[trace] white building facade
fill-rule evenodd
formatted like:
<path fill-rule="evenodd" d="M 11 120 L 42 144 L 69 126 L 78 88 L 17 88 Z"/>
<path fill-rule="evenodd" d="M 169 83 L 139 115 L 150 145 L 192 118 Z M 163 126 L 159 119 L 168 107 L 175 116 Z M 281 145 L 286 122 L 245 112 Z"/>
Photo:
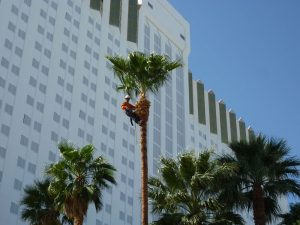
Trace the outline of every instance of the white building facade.
<path fill-rule="evenodd" d="M 117 168 L 116 178 L 118 185 L 104 191 L 103 202 L 103 209 L 97 214 L 91 205 L 85 223 L 98 225 L 129 224 L 140 225 L 140 162 L 138 126 L 131 126 L 129 120 L 120 109 L 120 105 L 123 100 L 123 94 L 114 91 L 117 83 L 110 65 L 105 58 L 106 55 L 127 55 L 130 51 L 153 52 L 168 55 L 172 60 L 181 59 L 184 66 L 172 72 L 171 80 L 155 95 L 150 94 L 151 105 L 148 132 L 148 147 L 149 175 L 156 175 L 160 156 L 174 157 L 185 149 L 192 148 L 198 151 L 204 148 L 215 147 L 221 153 L 227 151 L 227 143 L 233 140 L 248 139 L 255 133 L 250 129 L 246 129 L 244 121 L 236 119 L 235 113 L 226 109 L 225 103 L 216 101 L 213 91 L 205 92 L 203 83 L 193 80 L 188 70 L 188 58 L 190 51 L 189 23 L 165 0 L 38 0 L 0 0 L 0 208 L 0 224 L 25 224 L 20 218 L 19 202 L 23 193 L 23 188 L 42 176 L 46 165 L 59 159 L 57 144 L 60 140 L 69 140 L 79 146 L 91 143 L 96 147 L 98 155 L 102 155 Z"/>
<path fill-rule="evenodd" d="M 116 224 L 140 224 L 140 163 L 138 127 L 130 125 L 129 120 L 120 109 L 120 105 L 123 100 L 123 94 L 115 91 L 116 82 L 110 65 L 104 56 L 116 54 L 126 56 L 130 51 L 155 52 L 169 55 L 173 60 L 181 58 L 186 66 L 173 72 L 172 77 L 157 95 L 150 95 L 151 104 L 151 117 L 149 123 L 149 174 L 157 173 L 158 160 L 161 155 L 175 156 L 185 148 L 186 132 L 185 124 L 187 117 L 186 110 L 188 102 L 186 97 L 189 47 L 189 25 L 166 0 L 143 1 L 139 6 L 136 0 L 106 0 L 102 1 L 78 0 L 0 0 L 0 207 L 0 224 L 25 224 L 20 218 L 19 202 L 23 193 L 23 188 L 42 176 L 46 165 L 58 160 L 57 143 L 61 140 L 69 140 L 79 146 L 91 143 L 97 148 L 97 154 L 101 154 L 117 168 L 116 179 L 119 185 L 104 191 L 102 212 L 96 214 L 92 205 L 85 224 L 107 225 Z"/>

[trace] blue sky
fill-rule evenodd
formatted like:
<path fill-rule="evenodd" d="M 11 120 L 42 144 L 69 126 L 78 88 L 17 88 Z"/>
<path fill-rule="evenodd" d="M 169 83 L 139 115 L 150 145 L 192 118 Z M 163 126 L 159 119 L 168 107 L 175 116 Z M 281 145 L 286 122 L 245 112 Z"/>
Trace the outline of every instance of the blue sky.
<path fill-rule="evenodd" d="M 213 89 L 218 99 L 223 99 L 229 108 L 233 108 L 237 115 L 243 118 L 247 124 L 252 126 L 256 132 L 261 132 L 269 136 L 286 139 L 291 149 L 291 154 L 300 157 L 300 0 L 218 0 L 170 0 L 171 4 L 183 15 L 190 24 L 191 38 L 191 52 L 189 60 L 189 66 L 193 73 L 194 78 L 202 80 L 206 89 Z"/>

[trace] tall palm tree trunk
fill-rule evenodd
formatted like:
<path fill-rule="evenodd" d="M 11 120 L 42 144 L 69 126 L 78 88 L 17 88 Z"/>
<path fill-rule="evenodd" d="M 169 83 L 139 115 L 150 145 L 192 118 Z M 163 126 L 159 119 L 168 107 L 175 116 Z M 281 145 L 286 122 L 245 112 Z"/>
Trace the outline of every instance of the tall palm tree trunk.
<path fill-rule="evenodd" d="M 253 213 L 255 225 L 265 225 L 266 223 L 265 206 L 264 202 L 263 193 L 262 187 L 258 184 L 254 184 L 253 191 Z"/>
<path fill-rule="evenodd" d="M 142 122 L 141 123 L 140 134 L 141 156 L 141 186 L 142 208 L 142 225 L 148 225 L 148 185 L 147 187 L 148 179 L 148 170 L 147 149 L 147 124 L 149 115 L 150 103 L 147 99 L 146 100 L 145 94 L 142 93 L 139 100 L 136 105 L 136 112 L 140 118 Z"/>

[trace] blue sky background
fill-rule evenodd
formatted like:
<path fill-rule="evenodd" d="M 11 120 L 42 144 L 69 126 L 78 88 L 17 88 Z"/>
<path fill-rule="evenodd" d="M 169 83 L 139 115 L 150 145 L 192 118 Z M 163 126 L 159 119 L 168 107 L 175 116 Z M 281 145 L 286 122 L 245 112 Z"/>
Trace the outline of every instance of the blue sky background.
<path fill-rule="evenodd" d="M 300 157 L 300 0 L 253 0 L 249 1 L 241 0 L 169 0 L 174 7 L 183 15 L 190 24 L 191 38 L 191 52 L 189 62 L 189 66 L 193 73 L 194 79 L 199 79 L 204 82 L 206 90 L 213 89 L 217 99 L 223 99 L 228 108 L 233 108 L 238 117 L 242 117 L 247 125 L 251 125 L 256 132 L 261 132 L 269 136 L 286 139 L 291 149 L 291 154 Z"/>

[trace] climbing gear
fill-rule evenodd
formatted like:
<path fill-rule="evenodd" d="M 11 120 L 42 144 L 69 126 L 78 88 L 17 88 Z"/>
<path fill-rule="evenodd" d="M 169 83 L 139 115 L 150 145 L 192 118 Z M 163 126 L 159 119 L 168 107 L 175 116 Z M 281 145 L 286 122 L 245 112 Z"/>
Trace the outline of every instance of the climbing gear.
<path fill-rule="evenodd" d="M 132 98 L 128 95 L 127 95 L 123 98 L 125 99 L 129 99 Z"/>

